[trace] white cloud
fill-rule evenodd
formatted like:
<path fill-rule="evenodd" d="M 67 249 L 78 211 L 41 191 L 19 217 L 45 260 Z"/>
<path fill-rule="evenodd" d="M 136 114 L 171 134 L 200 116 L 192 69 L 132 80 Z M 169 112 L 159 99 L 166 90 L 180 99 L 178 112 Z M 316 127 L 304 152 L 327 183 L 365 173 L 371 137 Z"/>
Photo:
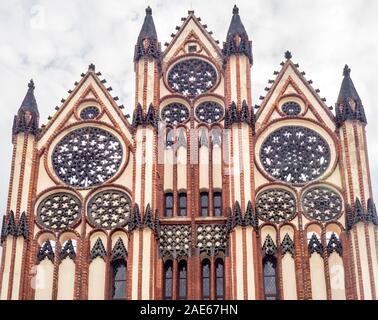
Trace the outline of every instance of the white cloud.
<path fill-rule="evenodd" d="M 11 129 L 13 118 L 26 92 L 26 85 L 30 78 L 34 78 L 36 85 L 36 95 L 41 115 L 41 123 L 45 123 L 48 115 L 54 113 L 54 108 L 73 86 L 89 63 L 93 62 L 103 74 L 129 112 L 134 102 L 134 85 L 133 54 L 135 42 L 144 18 L 144 10 L 147 5 L 151 5 L 160 43 L 170 41 L 170 35 L 181 22 L 181 17 L 186 16 L 188 10 L 193 9 L 214 33 L 215 38 L 223 42 L 231 19 L 233 2 L 216 0 L 202 1 L 198 0 L 164 1 L 134 2 L 121 0 L 103 1 L 50 1 L 45 0 L 37 1 L 16 0 L 0 2 L 0 107 L 2 114 L 0 121 L 2 156 L 3 164 L 0 168 L 0 211 L 5 213 L 11 160 Z M 331 106 L 336 100 L 341 82 L 343 65 L 348 62 L 352 69 L 352 77 L 365 106 L 369 123 L 367 127 L 373 184 L 377 196 L 378 163 L 374 159 L 378 158 L 378 132 L 375 128 L 375 109 L 378 105 L 378 86 L 377 71 L 378 41 L 376 35 L 378 28 L 376 16 L 378 1 L 342 0 L 329 1 L 323 0 L 312 1 L 294 0 L 279 1 L 273 0 L 256 1 L 245 0 L 237 2 L 244 25 L 253 41 L 254 61 L 252 72 L 252 86 L 254 103 L 259 103 L 258 97 L 264 94 L 264 89 L 274 70 L 279 70 L 284 51 L 292 50 L 294 61 L 300 63 L 300 69 L 306 71 L 308 79 L 313 79 L 315 88 L 319 87 Z"/>

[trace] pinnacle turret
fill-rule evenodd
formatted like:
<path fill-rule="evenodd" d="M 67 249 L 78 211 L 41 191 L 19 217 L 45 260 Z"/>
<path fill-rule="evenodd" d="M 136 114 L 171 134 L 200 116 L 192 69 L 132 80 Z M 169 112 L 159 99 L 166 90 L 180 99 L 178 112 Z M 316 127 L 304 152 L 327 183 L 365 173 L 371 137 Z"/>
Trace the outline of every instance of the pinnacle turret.
<path fill-rule="evenodd" d="M 143 25 L 140 32 L 135 49 L 134 60 L 136 63 L 141 57 L 145 56 L 157 59 L 160 59 L 161 53 L 156 31 L 152 15 L 152 10 L 149 6 L 146 10 L 146 14 Z"/>
<path fill-rule="evenodd" d="M 239 8 L 235 5 L 233 9 L 233 15 L 227 35 L 226 41 L 223 47 L 223 53 L 226 60 L 230 56 L 234 54 L 243 54 L 247 56 L 252 65 L 253 60 L 252 55 L 252 44 L 245 29 L 240 17 L 239 12 Z"/>
<path fill-rule="evenodd" d="M 338 126 L 341 126 L 344 121 L 349 120 L 355 120 L 359 121 L 364 124 L 368 123 L 367 122 L 363 105 L 361 100 L 350 76 L 351 70 L 346 64 L 343 71 L 344 78 L 342 82 L 339 95 L 336 104 L 336 118 Z"/>
<path fill-rule="evenodd" d="M 14 117 L 13 130 L 14 135 L 21 132 L 28 132 L 35 135 L 38 131 L 39 121 L 39 113 L 37 103 L 35 98 L 34 93 L 35 86 L 33 80 L 30 80 L 28 86 L 28 90 L 24 99 L 18 111 L 16 116 Z"/>

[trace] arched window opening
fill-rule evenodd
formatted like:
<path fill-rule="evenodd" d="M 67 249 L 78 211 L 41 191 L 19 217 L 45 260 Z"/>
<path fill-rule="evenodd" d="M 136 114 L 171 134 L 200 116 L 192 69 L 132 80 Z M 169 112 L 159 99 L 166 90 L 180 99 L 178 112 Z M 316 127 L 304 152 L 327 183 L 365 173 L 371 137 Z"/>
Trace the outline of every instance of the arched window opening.
<path fill-rule="evenodd" d="M 214 216 L 218 217 L 222 216 L 222 193 L 220 192 L 214 192 L 213 197 L 213 198 Z"/>
<path fill-rule="evenodd" d="M 178 212 L 179 216 L 186 216 L 187 214 L 187 194 L 185 193 L 179 193 L 179 208 Z"/>
<path fill-rule="evenodd" d="M 211 288 L 210 281 L 210 262 L 208 259 L 204 259 L 202 262 L 201 272 L 202 288 L 202 299 L 207 300 L 211 299 L 210 298 L 210 292 Z"/>
<path fill-rule="evenodd" d="M 212 141 L 213 147 L 221 147 L 221 130 L 218 128 L 216 128 L 211 131 L 212 136 Z"/>
<path fill-rule="evenodd" d="M 178 268 L 179 269 L 178 276 L 178 298 L 183 300 L 187 298 L 187 263 L 185 260 L 181 260 L 179 263 Z"/>
<path fill-rule="evenodd" d="M 215 262 L 215 279 L 216 299 L 218 300 L 223 300 L 224 298 L 224 263 L 222 259 L 218 258 Z"/>
<path fill-rule="evenodd" d="M 166 193 L 165 196 L 165 216 L 168 217 L 172 217 L 173 215 L 173 193 Z"/>
<path fill-rule="evenodd" d="M 174 143 L 175 137 L 174 139 L 174 134 L 172 129 L 167 129 L 166 136 L 166 148 L 168 149 L 172 148 L 172 147 Z"/>
<path fill-rule="evenodd" d="M 127 270 L 126 261 L 122 259 L 118 259 L 113 261 L 112 261 L 111 265 L 112 269 L 112 299 L 115 300 L 121 300 L 126 299 L 126 284 L 127 278 L 126 273 L 127 275 Z"/>
<path fill-rule="evenodd" d="M 209 215 L 209 196 L 208 192 L 201 192 L 200 195 L 200 202 L 201 212 L 201 216 L 206 217 Z"/>
<path fill-rule="evenodd" d="M 269 255 L 264 258 L 263 265 L 264 285 L 264 289 L 265 299 L 268 300 L 277 300 L 278 298 L 277 286 L 276 269 L 276 260 L 273 256 Z"/>
<path fill-rule="evenodd" d="M 172 260 L 167 260 L 164 265 L 164 299 L 169 300 L 171 300 L 173 296 L 173 264 Z"/>

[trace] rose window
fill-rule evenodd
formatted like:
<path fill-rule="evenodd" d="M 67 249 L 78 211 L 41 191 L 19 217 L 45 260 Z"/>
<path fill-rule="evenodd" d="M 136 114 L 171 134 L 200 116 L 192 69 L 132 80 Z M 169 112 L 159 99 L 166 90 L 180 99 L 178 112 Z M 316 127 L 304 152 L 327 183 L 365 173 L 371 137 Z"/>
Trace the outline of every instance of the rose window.
<path fill-rule="evenodd" d="M 163 108 L 161 112 L 161 116 L 162 118 L 166 123 L 175 125 L 178 124 L 185 122 L 189 117 L 189 111 L 187 107 L 180 103 L 171 103 Z"/>
<path fill-rule="evenodd" d="M 64 230 L 70 227 L 75 224 L 79 220 L 80 216 L 81 206 L 80 200 L 75 196 L 69 193 L 56 193 L 49 196 L 42 201 L 39 205 L 37 209 L 37 220 L 40 225 L 50 230 L 59 231 Z"/>
<path fill-rule="evenodd" d="M 284 113 L 288 116 L 296 116 L 301 112 L 301 108 L 299 104 L 295 102 L 291 101 L 283 104 L 281 108 L 283 112 Z"/>
<path fill-rule="evenodd" d="M 85 107 L 80 113 L 80 118 L 84 120 L 89 120 L 97 118 L 100 113 L 100 111 L 97 107 L 93 106 L 87 106 L 89 107 Z"/>
<path fill-rule="evenodd" d="M 304 212 L 306 216 L 312 219 L 325 222 L 336 218 L 340 215 L 342 208 L 342 200 L 338 193 L 326 187 L 316 187 L 310 189 L 303 194 L 302 203 Z"/>
<path fill-rule="evenodd" d="M 124 226 L 127 222 L 131 209 L 131 200 L 129 196 L 125 193 L 121 191 L 115 190 L 107 190 L 96 194 L 88 203 L 88 217 L 90 221 L 97 227 L 107 229 L 111 229 Z"/>
<path fill-rule="evenodd" d="M 221 105 L 217 103 L 212 101 L 207 101 L 209 102 L 204 102 L 197 106 L 196 111 L 196 117 L 202 122 L 208 123 L 212 123 L 217 122 L 223 118 L 224 114 L 224 109 Z"/>
<path fill-rule="evenodd" d="M 264 191 L 257 197 L 256 204 L 256 210 L 259 217 L 265 221 L 279 223 L 291 220 L 295 216 L 296 212 L 296 203 L 295 198 L 293 194 L 283 189 L 269 189 Z"/>
<path fill-rule="evenodd" d="M 297 126 L 285 126 L 274 131 L 266 138 L 261 147 L 260 152 L 260 160 L 263 166 L 270 176 L 278 180 L 297 185 L 300 185 L 318 178 L 326 171 L 330 164 L 330 148 L 324 138 L 316 132 L 308 128 Z"/>
<path fill-rule="evenodd" d="M 54 170 L 58 177 L 65 183 L 74 187 L 81 188 L 88 188 L 102 183 L 113 177 L 121 165 L 123 152 L 121 143 L 114 135 L 100 128 L 88 127 L 84 127 L 73 131 L 67 134 L 55 147 L 52 154 L 52 162 Z"/>
<path fill-rule="evenodd" d="M 212 89 L 216 83 L 217 79 L 217 73 L 214 67 L 209 63 L 203 60 L 199 59 L 188 59 L 177 63 L 172 68 L 169 72 L 167 80 L 170 87 L 175 91 L 181 93 L 189 98 L 193 98 L 200 94 L 204 93 Z"/>

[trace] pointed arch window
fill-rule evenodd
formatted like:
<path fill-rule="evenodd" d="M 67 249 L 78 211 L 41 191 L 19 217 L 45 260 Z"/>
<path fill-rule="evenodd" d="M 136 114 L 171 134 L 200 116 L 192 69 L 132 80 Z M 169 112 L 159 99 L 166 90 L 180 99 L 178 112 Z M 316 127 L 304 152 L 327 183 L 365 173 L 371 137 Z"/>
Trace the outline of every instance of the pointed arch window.
<path fill-rule="evenodd" d="M 115 300 L 121 300 L 126 299 L 126 292 L 127 272 L 127 268 L 126 261 L 123 259 L 118 259 L 113 261 L 112 261 L 111 265 L 112 271 L 112 299 Z"/>
<path fill-rule="evenodd" d="M 185 192 L 181 192 L 178 197 L 179 199 L 179 216 L 186 216 L 187 214 L 187 194 Z"/>
<path fill-rule="evenodd" d="M 168 217 L 172 217 L 173 215 L 173 193 L 166 193 L 165 196 L 165 216 Z"/>
<path fill-rule="evenodd" d="M 178 298 L 182 300 L 187 298 L 187 263 L 185 260 L 181 260 L 178 265 Z"/>
<path fill-rule="evenodd" d="M 210 298 L 210 292 L 211 288 L 210 279 L 210 273 L 211 267 L 210 260 L 208 259 L 204 259 L 202 262 L 201 266 L 201 270 L 202 294 L 202 299 L 207 300 L 211 299 Z"/>
<path fill-rule="evenodd" d="M 167 300 L 171 300 L 173 296 L 173 264 L 172 260 L 167 260 L 164 265 L 164 299 Z"/>
<path fill-rule="evenodd" d="M 172 129 L 167 129 L 166 134 L 166 148 L 168 149 L 172 148 L 173 145 L 175 140 L 174 135 L 174 133 Z"/>
<path fill-rule="evenodd" d="M 201 192 L 200 195 L 200 200 L 201 216 L 206 217 L 209 215 L 209 196 L 208 192 Z"/>
<path fill-rule="evenodd" d="M 219 300 L 223 300 L 224 298 L 224 263 L 222 259 L 221 258 L 217 258 L 215 262 L 215 281 L 216 299 Z"/>
<path fill-rule="evenodd" d="M 214 216 L 218 217 L 222 216 L 222 193 L 220 192 L 214 192 L 213 196 L 213 200 Z"/>
<path fill-rule="evenodd" d="M 265 299 L 268 300 L 277 300 L 278 298 L 277 284 L 276 263 L 276 259 L 273 255 L 268 255 L 264 258 L 263 262 L 263 266 L 264 286 L 264 291 Z"/>

